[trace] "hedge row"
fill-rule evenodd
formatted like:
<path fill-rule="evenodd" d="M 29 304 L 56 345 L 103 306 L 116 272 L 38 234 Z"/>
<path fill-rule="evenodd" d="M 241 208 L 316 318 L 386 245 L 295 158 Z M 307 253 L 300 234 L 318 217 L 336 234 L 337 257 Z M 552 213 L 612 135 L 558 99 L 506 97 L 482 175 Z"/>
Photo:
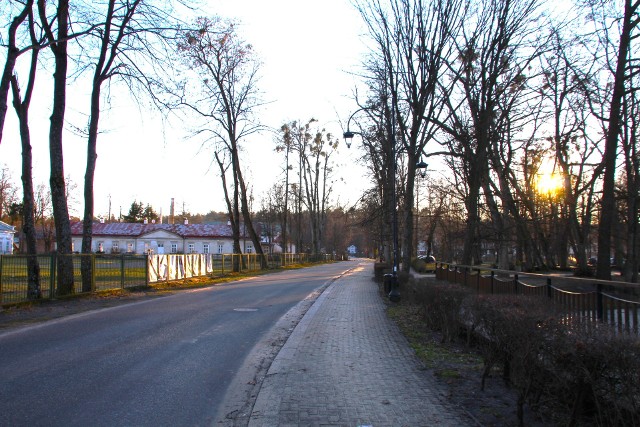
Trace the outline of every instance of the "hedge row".
<path fill-rule="evenodd" d="M 505 382 L 517 391 L 517 414 L 523 426 L 523 408 L 526 403 L 533 409 L 552 415 L 557 425 L 608 425 L 625 426 L 640 425 L 640 341 L 638 337 L 618 334 L 606 326 L 566 315 L 557 307 L 538 297 L 498 295 L 477 295 L 471 290 L 455 284 L 434 284 L 433 280 L 411 281 L 415 297 L 423 307 L 427 323 L 433 330 L 441 332 L 442 341 L 466 340 L 467 344 L 477 348 L 484 361 L 484 369 L 481 380 L 482 388 L 488 374 L 496 367 L 500 368 Z"/>

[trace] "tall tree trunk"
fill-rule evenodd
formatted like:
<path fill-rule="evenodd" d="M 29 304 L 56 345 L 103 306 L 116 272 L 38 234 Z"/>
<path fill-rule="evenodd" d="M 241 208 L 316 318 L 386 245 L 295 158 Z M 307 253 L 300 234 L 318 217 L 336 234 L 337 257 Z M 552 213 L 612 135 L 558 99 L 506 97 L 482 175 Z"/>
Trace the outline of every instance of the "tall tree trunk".
<path fill-rule="evenodd" d="M 237 192 L 235 187 L 234 192 L 235 203 L 230 198 L 226 178 L 226 169 L 223 162 L 220 158 L 218 152 L 215 152 L 215 157 L 220 169 L 221 179 L 227 207 L 229 220 L 232 229 L 233 247 L 233 254 L 232 267 L 234 272 L 240 271 L 239 257 L 242 252 L 240 245 L 240 226 L 238 209 Z"/>
<path fill-rule="evenodd" d="M 237 148 L 233 150 L 234 159 L 233 162 L 234 174 L 236 175 L 240 190 L 241 210 L 245 226 L 245 234 L 247 230 L 254 245 L 257 254 L 260 258 L 261 264 L 261 268 L 264 269 L 268 267 L 268 264 L 261 244 L 260 239 L 255 230 L 251 219 L 247 196 L 247 190 L 241 171 Z"/>
<path fill-rule="evenodd" d="M 285 199 L 284 204 L 284 208 L 281 239 L 282 243 L 282 248 L 283 256 L 288 252 L 287 245 L 287 227 L 288 213 L 289 175 L 289 157 L 290 149 L 287 143 L 286 150 L 286 161 L 285 184 L 285 188 L 284 193 Z"/>
<path fill-rule="evenodd" d="M 34 26 L 32 9 L 34 0 L 30 0 L 25 3 L 24 8 L 20 15 L 13 19 L 9 32 L 9 51 L 7 55 L 7 61 L 0 86 L 0 141 L 2 137 L 2 129 L 6 115 L 8 91 L 10 82 L 13 94 L 13 105 L 18 117 L 22 150 L 22 173 L 21 177 L 23 189 L 23 230 L 25 237 L 27 253 L 27 297 L 31 300 L 38 299 L 42 297 L 40 282 L 40 268 L 37 257 L 37 246 L 35 222 L 34 196 L 32 170 L 32 149 L 30 141 L 29 118 L 28 114 L 35 81 L 37 68 L 38 50 L 34 47 L 31 54 L 31 60 L 27 86 L 25 91 L 24 100 L 21 100 L 20 90 L 17 77 L 11 74 L 18 55 L 15 37 L 18 26 L 29 16 L 29 31 L 32 43 L 37 44 L 34 32 Z"/>
<path fill-rule="evenodd" d="M 115 5 L 115 0 L 109 0 L 103 32 L 99 58 L 93 75 L 90 109 L 89 131 L 87 145 L 87 161 L 84 182 L 84 204 L 83 227 L 82 246 L 81 251 L 83 255 L 81 259 L 82 291 L 87 292 L 92 291 L 93 264 L 90 255 L 92 251 L 92 234 L 94 211 L 94 192 L 93 188 L 97 158 L 97 144 L 100 114 L 101 85 L 105 78 L 104 73 L 110 41 L 112 24 Z"/>
<path fill-rule="evenodd" d="M 94 79 L 93 89 L 91 97 L 89 132 L 87 148 L 87 161 L 84 182 L 84 207 L 82 244 L 81 251 L 83 255 L 81 259 L 82 292 L 90 292 L 92 289 L 93 276 L 91 255 L 92 249 L 92 234 L 94 211 L 94 194 L 93 187 L 97 157 L 97 147 L 98 127 L 100 111 L 100 100 L 101 84 L 97 75 Z"/>
<path fill-rule="evenodd" d="M 57 39 L 53 36 L 46 17 L 45 0 L 38 0 L 41 20 L 47 32 L 51 49 L 54 55 L 55 63 L 53 105 L 52 109 L 49 140 L 50 158 L 50 181 L 57 247 L 57 291 L 59 295 L 67 295 L 74 292 L 74 272 L 72 258 L 72 243 L 64 174 L 63 137 L 66 102 L 66 84 L 68 63 L 67 48 L 69 17 L 69 0 L 59 0 L 57 10 Z"/>
<path fill-rule="evenodd" d="M 479 171 L 480 167 L 477 163 L 477 160 L 471 158 L 475 155 L 470 151 L 467 155 L 468 157 L 470 173 L 468 178 L 469 192 L 466 198 L 465 202 L 467 213 L 466 225 L 464 237 L 464 243 L 461 264 L 470 265 L 474 262 L 475 245 L 477 245 L 477 240 L 479 221 L 478 207 L 481 184 L 481 177 Z"/>
<path fill-rule="evenodd" d="M 612 96 L 603 158 L 604 170 L 603 185 L 598 234 L 598 254 L 596 274 L 597 279 L 610 280 L 611 276 L 610 260 L 611 252 L 611 236 L 615 214 L 615 173 L 618 138 L 621 131 L 621 119 L 622 100 L 625 90 L 626 69 L 631 39 L 631 32 L 637 23 L 634 18 L 639 3 L 635 0 L 632 6 L 632 0 L 625 0 L 625 8 L 617 58 L 617 64 L 614 79 Z"/>
<path fill-rule="evenodd" d="M 28 114 L 37 66 L 37 50 L 33 50 L 29 80 L 24 101 L 21 100 L 17 77 L 12 75 L 13 104 L 19 120 L 20 134 L 22 149 L 22 174 L 21 178 L 23 189 L 23 231 L 25 235 L 27 254 L 27 275 L 28 283 L 27 296 L 29 300 L 42 298 L 40 279 L 40 268 L 37 257 L 37 246 L 35 222 L 34 196 L 32 170 L 32 147 L 30 141 L 30 135 Z"/>

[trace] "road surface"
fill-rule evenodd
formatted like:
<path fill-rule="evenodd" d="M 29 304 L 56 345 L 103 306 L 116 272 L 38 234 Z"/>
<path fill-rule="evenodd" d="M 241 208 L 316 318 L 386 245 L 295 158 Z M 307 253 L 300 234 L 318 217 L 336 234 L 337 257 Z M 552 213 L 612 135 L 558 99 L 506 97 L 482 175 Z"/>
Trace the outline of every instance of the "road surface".
<path fill-rule="evenodd" d="M 215 287 L 207 288 L 76 315 L 0 334 L 0 426 L 33 426 L 208 425 L 225 416 L 220 406 L 228 392 L 235 395 L 236 402 L 247 390 L 229 390 L 230 385 L 238 386 L 237 374 L 242 368 L 241 378 L 254 378 L 263 360 L 248 360 L 248 356 L 255 358 L 271 357 L 284 341 L 283 330 L 289 334 L 300 315 L 290 313 L 308 308 L 314 296 L 335 278 L 357 264 L 350 261 L 261 276 Z M 273 333 L 279 320 L 279 335 Z"/>

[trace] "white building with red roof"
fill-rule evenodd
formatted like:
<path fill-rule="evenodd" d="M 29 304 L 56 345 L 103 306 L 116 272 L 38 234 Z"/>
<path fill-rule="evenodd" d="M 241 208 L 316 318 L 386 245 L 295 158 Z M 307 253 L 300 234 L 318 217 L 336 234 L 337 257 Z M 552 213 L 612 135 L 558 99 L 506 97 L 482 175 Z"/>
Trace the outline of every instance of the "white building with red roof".
<path fill-rule="evenodd" d="M 191 253 L 204 254 L 224 254 L 233 253 L 233 238 L 231 226 L 223 222 L 212 224 L 168 224 L 146 223 L 116 223 L 97 223 L 93 225 L 92 242 L 92 252 L 100 253 L 163 254 L 187 254 Z M 80 252 L 82 245 L 82 222 L 73 222 L 71 226 L 73 246 L 73 251 Z M 243 253 L 251 253 L 255 252 L 252 241 L 244 234 L 242 226 L 240 244 Z"/>
<path fill-rule="evenodd" d="M 13 254 L 14 244 L 14 239 L 16 232 L 15 227 L 12 226 L 0 221 L 0 254 Z"/>

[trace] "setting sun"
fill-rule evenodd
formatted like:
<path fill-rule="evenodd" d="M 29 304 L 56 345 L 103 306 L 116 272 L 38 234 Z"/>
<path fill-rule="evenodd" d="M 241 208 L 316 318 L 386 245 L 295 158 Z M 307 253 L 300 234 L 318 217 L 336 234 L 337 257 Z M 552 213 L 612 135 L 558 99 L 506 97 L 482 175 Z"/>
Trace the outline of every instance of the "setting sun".
<path fill-rule="evenodd" d="M 563 180 L 561 175 L 557 173 L 553 172 L 548 172 L 543 171 L 537 176 L 536 185 L 536 191 L 540 194 L 545 194 L 554 195 L 560 192 L 563 186 Z"/>

